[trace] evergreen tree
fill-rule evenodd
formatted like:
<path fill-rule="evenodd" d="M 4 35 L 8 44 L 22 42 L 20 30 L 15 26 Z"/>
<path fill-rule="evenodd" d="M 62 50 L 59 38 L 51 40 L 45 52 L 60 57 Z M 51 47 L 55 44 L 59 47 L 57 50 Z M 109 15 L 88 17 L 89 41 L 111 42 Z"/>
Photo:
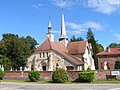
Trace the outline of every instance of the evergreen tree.
<path fill-rule="evenodd" d="M 87 37 L 86 37 L 89 43 L 91 43 L 93 52 L 93 56 L 92 56 L 94 60 L 95 64 L 95 68 L 98 69 L 98 60 L 96 54 L 99 52 L 97 46 L 97 41 L 96 41 L 93 33 L 91 29 L 92 28 L 89 28 L 87 33 Z"/>

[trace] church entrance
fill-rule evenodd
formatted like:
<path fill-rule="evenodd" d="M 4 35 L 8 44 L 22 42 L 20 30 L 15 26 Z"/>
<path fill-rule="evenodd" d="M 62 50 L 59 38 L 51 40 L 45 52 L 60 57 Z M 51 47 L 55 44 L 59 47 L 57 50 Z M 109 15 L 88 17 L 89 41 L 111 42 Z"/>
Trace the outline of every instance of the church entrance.
<path fill-rule="evenodd" d="M 43 71 L 46 71 L 46 66 L 43 66 Z"/>
<path fill-rule="evenodd" d="M 44 71 L 46 71 L 46 65 L 45 61 L 42 65 L 43 72 Z"/>

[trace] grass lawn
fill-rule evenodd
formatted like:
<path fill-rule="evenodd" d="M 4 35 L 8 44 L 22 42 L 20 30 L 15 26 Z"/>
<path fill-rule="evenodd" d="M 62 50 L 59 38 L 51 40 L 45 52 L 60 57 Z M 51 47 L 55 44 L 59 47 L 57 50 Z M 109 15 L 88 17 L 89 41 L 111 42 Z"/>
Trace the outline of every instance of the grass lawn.
<path fill-rule="evenodd" d="M 4 80 L 1 80 L 1 82 L 18 82 L 18 83 L 33 83 L 33 84 L 57 84 L 50 81 L 38 81 L 38 82 L 31 82 L 26 80 L 10 80 L 10 79 L 4 79 Z M 91 82 L 91 84 L 102 84 L 102 83 L 104 84 L 104 83 L 110 83 L 110 84 L 120 83 L 120 80 L 98 80 L 93 82 Z M 66 83 L 62 83 L 62 84 L 85 84 L 85 82 L 66 82 Z M 86 84 L 90 84 L 87 82 Z M 58 84 L 58 83 L 57 83 Z M 61 84 L 61 83 L 60 84 Z"/>

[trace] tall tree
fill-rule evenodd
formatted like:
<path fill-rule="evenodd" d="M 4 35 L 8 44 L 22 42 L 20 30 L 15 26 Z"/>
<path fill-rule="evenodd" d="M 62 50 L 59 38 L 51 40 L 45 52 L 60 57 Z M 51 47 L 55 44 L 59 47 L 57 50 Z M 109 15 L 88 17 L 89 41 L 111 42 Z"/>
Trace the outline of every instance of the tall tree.
<path fill-rule="evenodd" d="M 95 38 L 94 37 L 94 35 L 91 29 L 92 28 L 88 28 L 87 35 L 86 34 L 86 39 L 87 39 L 90 44 L 91 42 L 91 37 Z"/>
<path fill-rule="evenodd" d="M 93 56 L 92 56 L 94 60 L 95 64 L 95 68 L 98 69 L 98 60 L 96 54 L 99 52 L 97 46 L 97 41 L 96 41 L 93 33 L 90 27 L 87 32 L 87 33 L 86 37 L 89 43 L 91 43 L 93 52 Z"/>

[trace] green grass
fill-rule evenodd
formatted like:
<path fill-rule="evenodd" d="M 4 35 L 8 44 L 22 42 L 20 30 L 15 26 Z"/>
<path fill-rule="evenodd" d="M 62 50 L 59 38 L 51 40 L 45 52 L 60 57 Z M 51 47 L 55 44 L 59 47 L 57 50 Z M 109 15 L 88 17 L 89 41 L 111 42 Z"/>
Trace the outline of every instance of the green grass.
<path fill-rule="evenodd" d="M 90 83 L 86 82 L 73 82 L 59 83 L 54 83 L 51 81 L 41 81 L 35 82 L 31 82 L 27 80 L 16 80 L 4 79 L 5 80 L 1 80 L 1 82 L 13 82 L 22 83 L 26 83 L 39 84 L 108 84 L 106 83 L 111 84 L 120 83 L 120 80 L 97 80 L 93 82 Z"/>
<path fill-rule="evenodd" d="M 97 83 L 95 84 L 99 83 L 97 84 L 102 83 L 104 84 L 105 83 L 112 83 L 110 84 L 114 83 L 112 84 L 116 83 L 120 83 L 120 80 L 98 80 L 92 83 Z"/>

